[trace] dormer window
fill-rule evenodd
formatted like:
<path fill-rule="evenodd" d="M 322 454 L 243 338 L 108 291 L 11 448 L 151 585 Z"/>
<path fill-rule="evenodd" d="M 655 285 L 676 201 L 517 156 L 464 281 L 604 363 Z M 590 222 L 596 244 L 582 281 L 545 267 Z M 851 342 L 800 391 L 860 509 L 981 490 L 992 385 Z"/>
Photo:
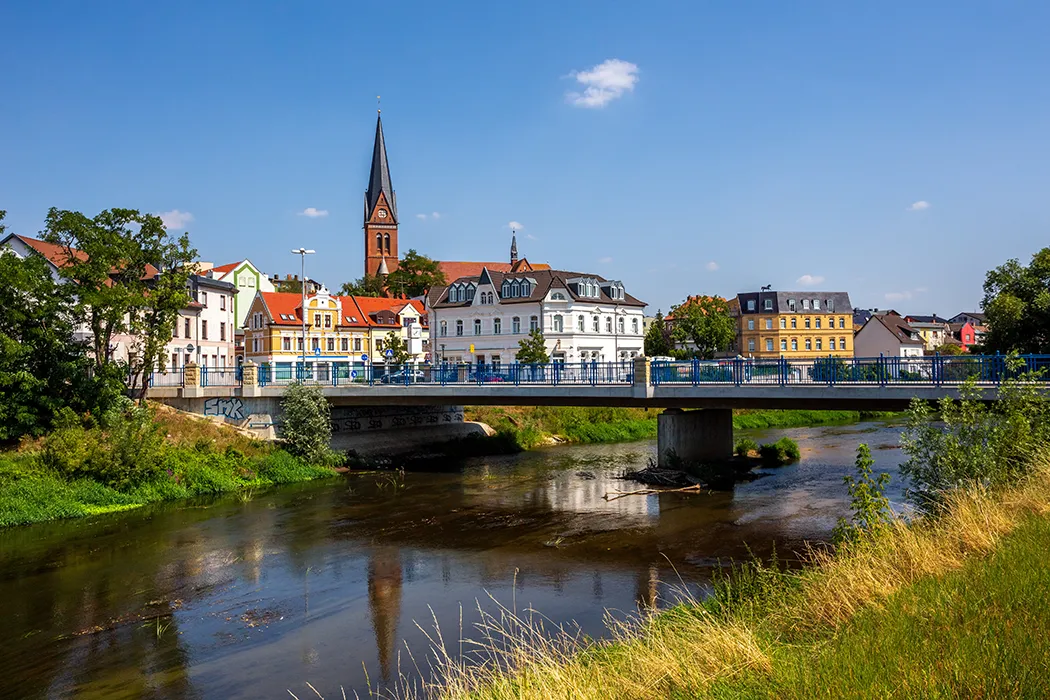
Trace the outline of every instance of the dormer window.
<path fill-rule="evenodd" d="M 773 307 L 773 303 L 772 299 L 765 299 L 764 302 L 764 310 L 767 311 L 772 311 Z"/>
<path fill-rule="evenodd" d="M 516 298 L 520 296 L 520 283 L 516 281 L 512 284 L 511 291 L 511 296 Z"/>
<path fill-rule="evenodd" d="M 501 294 L 502 298 L 507 298 L 511 296 L 511 285 L 509 281 L 505 281 L 502 283 Z"/>
<path fill-rule="evenodd" d="M 747 310 L 751 312 L 755 311 L 756 307 L 756 305 L 755 300 L 748 300 L 747 305 Z"/>

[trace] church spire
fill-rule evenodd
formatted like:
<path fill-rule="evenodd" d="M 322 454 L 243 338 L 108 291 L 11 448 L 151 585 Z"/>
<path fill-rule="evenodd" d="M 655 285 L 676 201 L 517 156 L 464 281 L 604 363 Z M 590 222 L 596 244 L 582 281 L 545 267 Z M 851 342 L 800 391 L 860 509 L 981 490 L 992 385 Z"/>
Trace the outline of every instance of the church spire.
<path fill-rule="evenodd" d="M 510 252 L 510 262 L 512 266 L 517 264 L 518 260 L 518 253 L 516 241 L 516 233 L 512 231 L 512 242 Z"/>
<path fill-rule="evenodd" d="M 365 209 L 364 216 L 366 222 L 371 217 L 380 198 L 380 195 L 384 195 L 390 209 L 392 223 L 396 224 L 398 220 L 395 195 L 392 185 L 382 125 L 381 116 L 377 116 L 376 130 L 369 182 L 365 195 Z"/>

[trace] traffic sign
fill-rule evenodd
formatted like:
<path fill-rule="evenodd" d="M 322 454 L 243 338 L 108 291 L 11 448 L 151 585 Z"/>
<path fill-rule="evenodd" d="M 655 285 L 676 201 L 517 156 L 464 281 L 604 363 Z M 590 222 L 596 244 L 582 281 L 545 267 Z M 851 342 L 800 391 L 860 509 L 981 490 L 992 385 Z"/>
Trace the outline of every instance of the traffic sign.
<path fill-rule="evenodd" d="M 475 351 L 475 346 L 474 344 L 470 344 L 469 347 L 469 353 L 473 354 Z"/>
<path fill-rule="evenodd" d="M 356 370 L 352 370 L 350 374 L 350 376 L 352 379 L 356 378 L 357 374 Z"/>
<path fill-rule="evenodd" d="M 394 356 L 394 353 L 392 349 L 387 349 L 385 352 L 386 357 L 390 358 Z"/>
<path fill-rule="evenodd" d="M 362 354 L 361 357 L 361 361 L 363 362 L 367 362 L 368 360 L 369 359 L 367 354 Z"/>
<path fill-rule="evenodd" d="M 316 347 L 318 348 L 315 348 L 315 356 L 319 356 L 321 355 L 321 351 L 320 347 Z"/>

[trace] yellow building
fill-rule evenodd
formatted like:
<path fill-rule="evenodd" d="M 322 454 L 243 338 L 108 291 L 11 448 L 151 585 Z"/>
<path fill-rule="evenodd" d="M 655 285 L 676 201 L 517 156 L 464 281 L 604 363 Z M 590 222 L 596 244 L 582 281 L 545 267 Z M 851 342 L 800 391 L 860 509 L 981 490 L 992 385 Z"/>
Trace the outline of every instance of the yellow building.
<path fill-rule="evenodd" d="M 763 358 L 778 358 L 853 357 L 853 310 L 847 293 L 810 291 L 794 292 L 760 291 L 740 294 L 730 301 L 730 312 L 737 320 L 736 353 L 744 357 Z"/>

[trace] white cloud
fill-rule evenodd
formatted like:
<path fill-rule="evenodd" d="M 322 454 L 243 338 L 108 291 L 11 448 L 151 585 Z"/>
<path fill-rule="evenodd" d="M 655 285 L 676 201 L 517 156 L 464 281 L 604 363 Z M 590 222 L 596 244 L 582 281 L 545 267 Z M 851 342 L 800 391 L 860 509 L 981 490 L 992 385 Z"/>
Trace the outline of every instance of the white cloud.
<path fill-rule="evenodd" d="M 421 220 L 425 220 L 427 219 L 427 215 L 425 214 L 416 214 L 415 217 Z"/>
<path fill-rule="evenodd" d="M 414 215 L 421 220 L 433 219 L 437 219 L 441 218 L 441 214 L 436 211 L 429 214 L 422 213 Z"/>
<path fill-rule="evenodd" d="M 158 214 L 161 219 L 165 228 L 170 229 L 183 229 L 187 223 L 194 221 L 194 216 L 190 213 L 181 211 L 176 209 Z"/>
<path fill-rule="evenodd" d="M 895 302 L 898 301 L 907 300 L 912 298 L 912 293 L 909 291 L 905 291 L 903 292 L 894 292 L 886 293 L 884 296 L 887 301 Z"/>
<path fill-rule="evenodd" d="M 920 211 L 928 209 L 931 206 L 929 202 L 923 200 L 919 200 L 910 205 L 907 209 L 909 211 Z"/>
<path fill-rule="evenodd" d="M 441 214 L 439 212 L 435 211 L 431 213 L 431 218 L 436 219 L 437 219 L 441 218 Z"/>
<path fill-rule="evenodd" d="M 316 218 L 323 217 L 327 216 L 329 212 L 327 210 L 319 209 L 312 207 L 308 207 L 299 213 L 299 215 L 304 216 L 311 218 Z"/>
<path fill-rule="evenodd" d="M 607 264 L 612 262 L 614 258 L 606 256 L 598 259 L 598 262 L 603 264 Z"/>
<path fill-rule="evenodd" d="M 575 106 L 587 108 L 602 108 L 612 101 L 633 90 L 638 81 L 638 65 L 618 59 L 608 59 L 586 71 L 574 71 L 567 76 L 573 78 L 584 88 L 582 92 L 570 91 L 566 93 L 566 99 Z"/>
<path fill-rule="evenodd" d="M 515 221 L 510 221 L 507 225 L 507 227 L 516 231 L 524 230 L 524 225 L 519 222 Z"/>
<path fill-rule="evenodd" d="M 797 284 L 807 287 L 816 285 L 822 283 L 826 279 L 822 276 L 816 275 L 804 274 L 796 280 Z"/>
<path fill-rule="evenodd" d="M 707 270 L 712 271 L 717 271 L 720 267 L 718 263 L 714 261 L 710 261 L 705 266 Z"/>

